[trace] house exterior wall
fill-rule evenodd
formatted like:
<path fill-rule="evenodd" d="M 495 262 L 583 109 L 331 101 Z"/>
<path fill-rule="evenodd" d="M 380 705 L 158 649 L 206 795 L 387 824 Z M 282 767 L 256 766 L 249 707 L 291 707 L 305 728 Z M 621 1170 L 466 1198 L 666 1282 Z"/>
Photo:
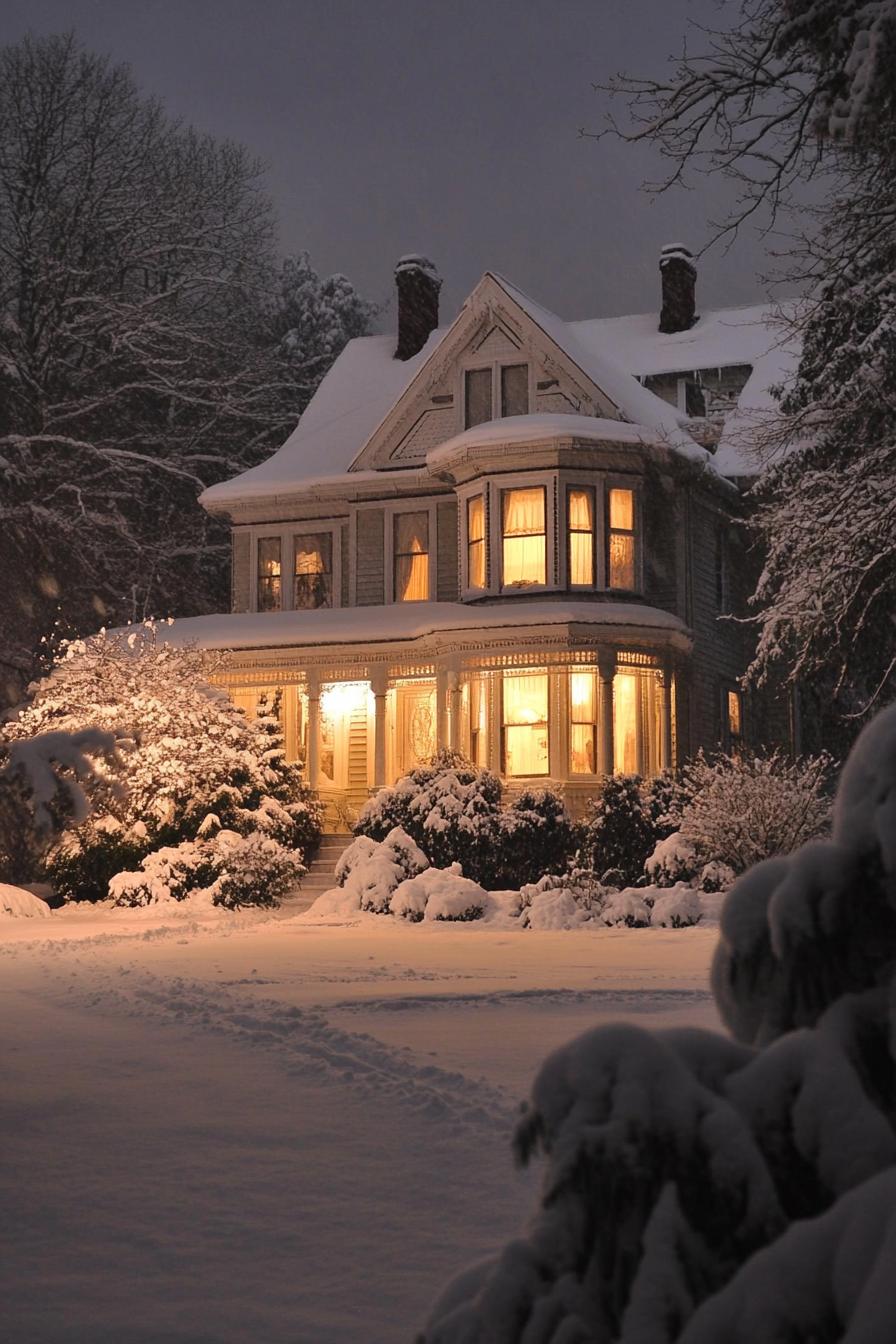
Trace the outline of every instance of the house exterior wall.
<path fill-rule="evenodd" d="M 354 605 L 362 606 L 382 604 L 385 600 L 385 577 L 384 568 L 385 546 L 385 511 L 381 508 L 365 508 L 357 512 L 354 520 L 356 540 L 354 555 L 355 564 L 353 589 L 355 596 Z"/>

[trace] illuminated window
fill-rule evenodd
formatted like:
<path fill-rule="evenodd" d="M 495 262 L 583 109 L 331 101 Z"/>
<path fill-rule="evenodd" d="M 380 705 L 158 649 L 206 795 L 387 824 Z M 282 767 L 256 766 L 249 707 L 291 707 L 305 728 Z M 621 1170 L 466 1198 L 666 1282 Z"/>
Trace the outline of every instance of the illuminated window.
<path fill-rule="evenodd" d="M 608 497 L 609 532 L 608 587 L 632 590 L 636 588 L 636 564 L 635 545 L 634 492 L 629 489 L 611 488 Z"/>
<path fill-rule="evenodd" d="M 742 697 L 739 690 L 727 688 L 723 694 L 724 722 L 724 744 L 727 750 L 731 752 L 737 751 L 743 743 L 743 716 Z"/>
<path fill-rule="evenodd" d="M 486 767 L 488 752 L 488 713 L 487 682 L 485 678 L 479 677 L 472 679 L 469 685 L 470 745 L 470 758 L 477 765 Z"/>
<path fill-rule="evenodd" d="M 597 770 L 597 693 L 596 674 L 589 672 L 579 672 L 570 674 L 570 773 L 575 774 L 594 774 Z"/>
<path fill-rule="evenodd" d="M 492 368 L 483 369 L 468 370 L 465 375 L 465 429 L 493 419 L 492 402 Z"/>
<path fill-rule="evenodd" d="M 394 519 L 394 596 L 396 601 L 424 601 L 429 599 L 429 514 L 424 512 L 397 514 Z"/>
<path fill-rule="evenodd" d="M 568 490 L 569 549 L 570 586 L 592 586 L 595 580 L 594 575 L 594 491 L 588 487 L 578 487 Z"/>
<path fill-rule="evenodd" d="M 548 674 L 505 675 L 502 681 L 502 753 L 504 774 L 511 777 L 546 775 L 549 771 L 548 728 Z"/>
<path fill-rule="evenodd" d="M 330 533 L 298 535 L 294 540 L 294 582 L 293 605 L 296 610 L 313 609 L 332 606 L 332 537 Z"/>
<path fill-rule="evenodd" d="M 507 417 L 528 414 L 528 366 L 524 364 L 502 367 L 501 372 L 501 417 Z"/>
<path fill-rule="evenodd" d="M 520 588 L 545 585 L 546 576 L 545 491 L 543 487 L 533 487 L 502 491 L 502 530 L 503 586 Z"/>
<path fill-rule="evenodd" d="M 617 673 L 614 679 L 614 704 L 613 708 L 614 730 L 614 772 L 626 774 L 638 773 L 640 769 L 638 745 L 638 718 L 640 710 L 640 677 L 635 673 Z"/>
<path fill-rule="evenodd" d="M 484 496 L 478 494 L 467 501 L 467 586 L 471 589 L 483 589 L 486 585 L 485 518 L 485 505 Z"/>
<path fill-rule="evenodd" d="M 279 611 L 281 607 L 281 537 L 267 537 L 258 539 L 257 596 L 257 610 L 262 611 Z"/>

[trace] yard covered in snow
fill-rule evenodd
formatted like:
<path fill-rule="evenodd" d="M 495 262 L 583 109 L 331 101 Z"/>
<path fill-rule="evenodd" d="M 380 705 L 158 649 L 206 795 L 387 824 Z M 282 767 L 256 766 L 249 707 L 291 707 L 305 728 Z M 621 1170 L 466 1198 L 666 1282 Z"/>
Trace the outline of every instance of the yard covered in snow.
<path fill-rule="evenodd" d="M 534 1205 L 534 1179 L 513 1171 L 509 1140 L 519 1103 L 545 1053 L 596 1022 L 622 1018 L 648 1025 L 717 1024 L 706 980 L 716 929 L 595 929 L 555 932 L 394 920 L 368 913 L 330 922 L 289 911 L 228 914 L 186 902 L 183 907 L 116 911 L 80 906 L 40 919 L 0 917 L 0 955 L 3 959 L 2 1242 L 0 1293 L 10 1336 L 20 1344 L 125 1340 L 157 1344 L 265 1341 L 269 1344 L 390 1344 L 411 1339 L 451 1273 L 515 1236 Z"/>

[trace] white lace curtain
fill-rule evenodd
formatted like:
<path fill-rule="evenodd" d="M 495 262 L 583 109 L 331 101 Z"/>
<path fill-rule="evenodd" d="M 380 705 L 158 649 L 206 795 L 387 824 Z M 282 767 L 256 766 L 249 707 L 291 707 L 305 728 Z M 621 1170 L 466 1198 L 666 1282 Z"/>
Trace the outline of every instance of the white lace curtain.
<path fill-rule="evenodd" d="M 427 512 L 397 514 L 394 521 L 395 584 L 395 598 L 399 601 L 424 601 L 429 599 L 429 518 Z"/>
<path fill-rule="evenodd" d="M 574 585 L 592 585 L 594 581 L 594 518 L 593 493 L 590 488 L 570 490 L 568 498 L 569 518 L 569 552 L 570 582 Z"/>
<path fill-rule="evenodd" d="M 503 586 L 516 586 L 543 585 L 546 580 L 545 493 L 542 486 L 504 491 L 502 509 L 503 553 Z"/>

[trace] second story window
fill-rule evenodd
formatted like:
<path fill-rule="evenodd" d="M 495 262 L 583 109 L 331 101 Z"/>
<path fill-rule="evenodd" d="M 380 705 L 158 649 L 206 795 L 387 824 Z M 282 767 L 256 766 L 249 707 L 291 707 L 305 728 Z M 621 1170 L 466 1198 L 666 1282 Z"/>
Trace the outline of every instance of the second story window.
<path fill-rule="evenodd" d="M 396 601 L 425 601 L 430 599 L 430 566 L 429 515 L 426 511 L 396 514 L 394 520 L 394 596 Z"/>
<path fill-rule="evenodd" d="M 546 585 L 546 515 L 544 487 L 537 486 L 502 491 L 502 583 L 503 587 L 522 588 Z"/>
<path fill-rule="evenodd" d="M 485 520 L 485 503 L 483 495 L 476 495 L 467 501 L 467 586 L 471 589 L 484 589 L 486 585 Z"/>
<path fill-rule="evenodd" d="M 569 581 L 571 586 L 593 586 L 595 581 L 594 566 L 595 549 L 594 544 L 594 490 L 589 487 L 570 488 L 568 495 L 569 555 Z"/>
<path fill-rule="evenodd" d="M 313 609 L 333 606 L 332 581 L 332 535 L 324 533 L 295 536 L 294 547 L 294 581 L 293 604 L 295 610 Z"/>
<path fill-rule="evenodd" d="M 276 536 L 258 538 L 257 571 L 257 611 L 279 611 L 282 605 L 281 586 L 281 538 Z"/>
<path fill-rule="evenodd" d="M 608 496 L 609 544 L 608 565 L 608 587 L 613 588 L 634 590 L 636 585 L 635 508 L 634 491 L 630 489 L 610 488 Z"/>
<path fill-rule="evenodd" d="M 481 423 L 489 421 L 493 418 L 492 405 L 492 368 L 468 370 L 465 374 L 465 428 L 470 428 Z"/>

